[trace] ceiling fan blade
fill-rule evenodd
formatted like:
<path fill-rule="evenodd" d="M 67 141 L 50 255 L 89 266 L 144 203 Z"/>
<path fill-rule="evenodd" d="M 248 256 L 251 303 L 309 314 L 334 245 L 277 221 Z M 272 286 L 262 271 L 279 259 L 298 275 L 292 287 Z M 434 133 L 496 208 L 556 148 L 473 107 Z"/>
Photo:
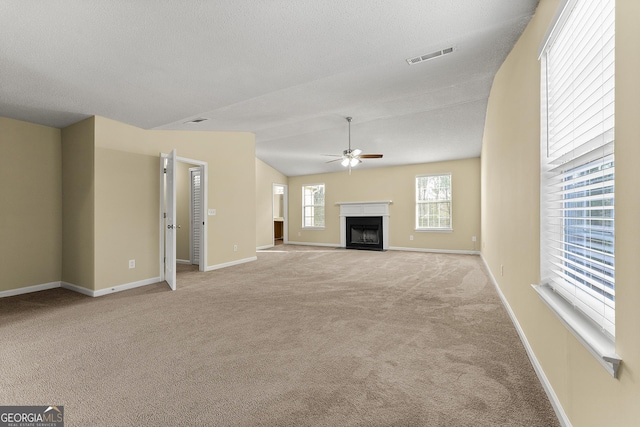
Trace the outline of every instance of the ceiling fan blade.
<path fill-rule="evenodd" d="M 330 160 L 324 163 L 330 163 L 343 160 L 342 157 L 332 160 Z"/>
<path fill-rule="evenodd" d="M 342 155 L 328 154 L 320 154 L 323 156 L 338 157 L 342 157 Z"/>
<path fill-rule="evenodd" d="M 381 154 L 360 154 L 358 157 L 362 159 L 370 159 L 381 158 L 384 156 Z"/>

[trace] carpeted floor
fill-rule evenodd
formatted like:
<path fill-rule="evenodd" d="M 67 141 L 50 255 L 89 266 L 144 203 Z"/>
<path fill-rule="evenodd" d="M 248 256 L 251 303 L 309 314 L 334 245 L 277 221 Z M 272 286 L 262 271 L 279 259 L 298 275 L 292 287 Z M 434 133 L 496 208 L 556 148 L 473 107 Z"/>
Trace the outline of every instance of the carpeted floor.
<path fill-rule="evenodd" d="M 258 261 L 201 274 L 189 266 L 181 266 L 176 293 L 162 283 L 93 299 L 61 288 L 0 300 L 0 405 L 64 405 L 66 426 L 511 426 L 555 426 L 559 423 L 478 256 L 398 252 L 367 252 L 280 245 L 272 250 L 258 252 Z"/>

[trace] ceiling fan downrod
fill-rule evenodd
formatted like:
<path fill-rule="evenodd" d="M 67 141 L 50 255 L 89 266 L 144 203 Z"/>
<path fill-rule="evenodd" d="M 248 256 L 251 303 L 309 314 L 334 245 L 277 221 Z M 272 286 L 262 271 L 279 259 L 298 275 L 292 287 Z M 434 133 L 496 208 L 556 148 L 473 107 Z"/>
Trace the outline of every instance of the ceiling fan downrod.
<path fill-rule="evenodd" d="M 351 168 L 361 163 L 361 161 L 358 156 L 362 151 L 358 149 L 354 150 L 351 149 L 351 125 L 352 117 L 345 117 L 348 122 L 348 149 L 343 152 L 343 159 L 341 163 L 344 167 L 348 167 L 349 171 L 349 175 L 351 172 Z"/>
<path fill-rule="evenodd" d="M 346 119 L 348 122 L 348 152 L 350 155 L 351 151 L 351 125 L 352 117 L 346 117 Z"/>

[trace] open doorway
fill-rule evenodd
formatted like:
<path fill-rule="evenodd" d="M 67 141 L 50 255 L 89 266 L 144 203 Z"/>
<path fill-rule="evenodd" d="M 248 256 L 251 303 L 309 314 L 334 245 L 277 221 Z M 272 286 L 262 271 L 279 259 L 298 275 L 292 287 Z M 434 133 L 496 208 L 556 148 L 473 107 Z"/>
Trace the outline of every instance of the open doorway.
<path fill-rule="evenodd" d="M 199 271 L 199 268 L 203 226 L 202 190 L 201 185 L 202 167 L 194 164 L 183 162 L 177 162 L 176 173 L 176 221 L 179 226 L 176 232 L 176 272 L 179 277 L 182 273 Z"/>
<path fill-rule="evenodd" d="M 274 246 L 288 242 L 288 221 L 287 217 L 288 207 L 288 195 L 287 186 L 283 184 L 273 184 L 272 188 L 273 202 L 272 206 L 273 220 L 273 242 Z"/>
<path fill-rule="evenodd" d="M 171 155 L 161 154 L 160 225 L 160 274 L 161 280 L 166 280 L 172 289 L 176 289 L 176 273 L 188 271 L 206 271 L 207 235 L 206 218 L 204 214 L 207 203 L 207 162 L 175 156 L 175 161 L 171 162 Z"/>
<path fill-rule="evenodd" d="M 176 221 L 179 227 L 176 236 L 176 260 L 178 264 L 189 265 L 199 265 L 200 248 L 203 216 L 202 217 L 201 194 L 201 167 L 190 163 L 182 162 L 177 162 L 176 167 Z"/>
<path fill-rule="evenodd" d="M 204 215 L 202 205 L 202 198 L 201 187 L 202 171 L 202 167 L 189 167 L 189 217 L 191 228 L 189 234 L 189 260 L 191 265 L 199 265 L 201 256 L 200 251 L 202 235 L 202 227 L 204 219 Z"/>

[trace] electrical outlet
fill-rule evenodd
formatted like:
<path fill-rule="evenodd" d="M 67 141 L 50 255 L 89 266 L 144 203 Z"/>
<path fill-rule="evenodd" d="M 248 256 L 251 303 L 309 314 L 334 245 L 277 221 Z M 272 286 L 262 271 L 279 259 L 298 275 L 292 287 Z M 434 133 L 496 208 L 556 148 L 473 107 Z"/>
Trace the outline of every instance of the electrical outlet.
<path fill-rule="evenodd" d="M 238 250 L 238 245 L 237 244 L 233 246 L 233 250 L 236 251 Z"/>
<path fill-rule="evenodd" d="M 410 235 L 409 238 L 410 241 L 413 241 L 414 240 L 414 236 L 412 235 Z"/>
<path fill-rule="evenodd" d="M 476 236 L 472 236 L 471 240 L 472 242 L 476 242 Z"/>
<path fill-rule="evenodd" d="M 135 268 L 136 265 L 135 260 L 136 259 L 131 259 L 133 260 L 129 260 L 129 268 L 131 269 Z"/>
<path fill-rule="evenodd" d="M 208 215 L 211 216 L 215 216 L 216 214 L 216 209 L 208 209 Z"/>

